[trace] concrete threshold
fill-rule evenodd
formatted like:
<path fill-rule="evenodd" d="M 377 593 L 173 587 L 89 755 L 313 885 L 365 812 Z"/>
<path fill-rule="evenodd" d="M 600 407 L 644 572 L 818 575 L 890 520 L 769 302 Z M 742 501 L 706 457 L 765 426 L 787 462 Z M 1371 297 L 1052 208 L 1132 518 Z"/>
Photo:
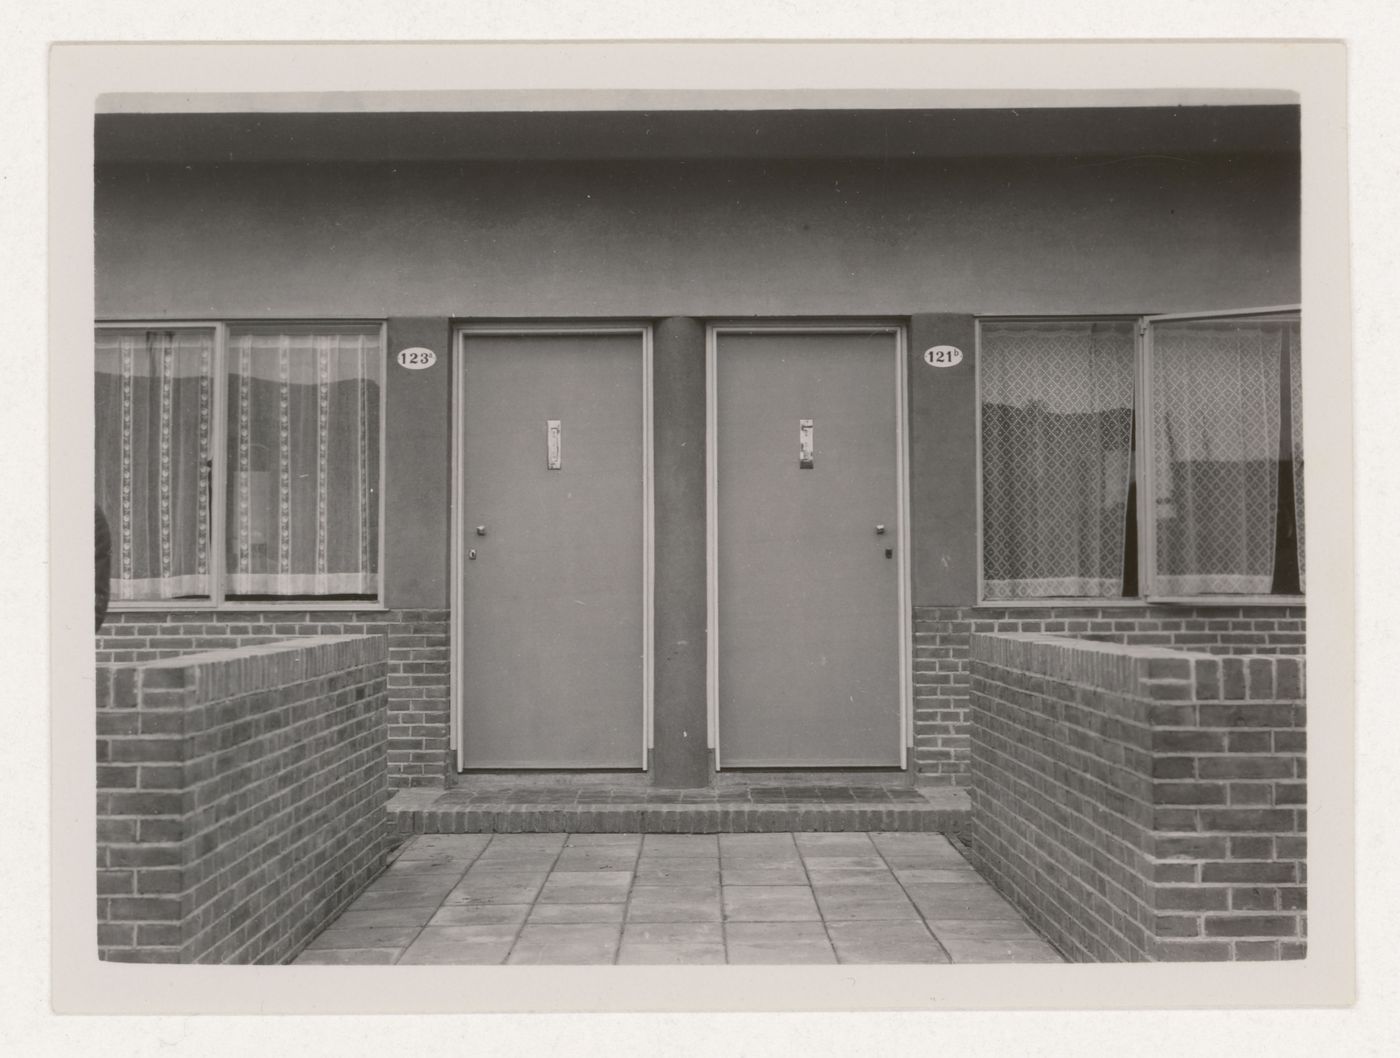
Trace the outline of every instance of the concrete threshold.
<path fill-rule="evenodd" d="M 695 789 L 673 789 L 627 785 L 569 783 L 541 785 L 478 785 L 448 789 L 409 789 L 397 791 L 387 806 L 399 834 L 496 833 L 748 833 L 828 831 L 935 832 L 966 839 L 970 820 L 970 802 L 966 790 L 953 787 L 907 787 L 884 785 L 732 785 Z"/>

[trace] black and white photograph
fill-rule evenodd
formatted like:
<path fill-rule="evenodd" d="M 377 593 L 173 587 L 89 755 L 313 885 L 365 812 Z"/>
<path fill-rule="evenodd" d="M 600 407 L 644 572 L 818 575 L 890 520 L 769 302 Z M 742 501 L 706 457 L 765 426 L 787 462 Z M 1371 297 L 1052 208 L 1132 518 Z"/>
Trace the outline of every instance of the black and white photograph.
<path fill-rule="evenodd" d="M 537 968 L 761 969 L 796 982 L 814 966 L 942 983 L 998 972 L 1054 992 L 1079 963 L 1225 969 L 1244 985 L 1225 1005 L 1351 944 L 1342 904 L 1309 931 L 1318 844 L 1307 819 L 1316 746 L 1346 762 L 1329 696 L 1307 711 L 1344 625 L 1326 619 L 1351 567 L 1313 493 L 1350 476 L 1326 443 L 1319 360 L 1336 304 L 1305 283 L 1306 143 L 1323 106 L 1291 80 L 1095 88 L 950 86 L 927 92 L 386 88 L 373 81 L 293 91 L 250 71 L 202 91 L 108 88 L 89 101 L 91 243 L 90 400 L 80 412 L 93 508 L 92 742 L 91 920 L 68 923 L 106 979 L 153 966 L 334 967 Z"/>

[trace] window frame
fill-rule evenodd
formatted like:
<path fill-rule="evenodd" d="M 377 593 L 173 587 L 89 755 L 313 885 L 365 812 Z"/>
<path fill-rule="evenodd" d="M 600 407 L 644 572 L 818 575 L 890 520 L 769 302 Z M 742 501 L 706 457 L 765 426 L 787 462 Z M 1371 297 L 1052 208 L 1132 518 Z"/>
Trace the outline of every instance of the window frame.
<path fill-rule="evenodd" d="M 990 610 L 1025 609 L 1129 609 L 1153 605 L 1192 606 L 1284 607 L 1305 605 L 1306 594 L 1171 595 L 1155 592 L 1156 565 L 1154 509 L 1155 483 L 1151 445 L 1151 323 L 1261 316 L 1301 317 L 1301 303 L 1237 309 L 1172 313 L 984 314 L 975 316 L 974 370 L 976 458 L 976 527 L 977 607 Z M 1049 597 L 1011 600 L 987 599 L 985 591 L 982 408 L 983 323 L 1043 322 L 1132 322 L 1134 326 L 1134 475 L 1136 494 L 1138 595 L 1101 597 Z"/>
<path fill-rule="evenodd" d="M 381 318 L 319 316 L 302 318 L 164 319 L 96 319 L 93 333 L 103 330 L 192 329 L 213 331 L 214 341 L 212 362 L 210 431 L 219 442 L 211 445 L 211 473 L 209 597 L 200 599 L 111 600 L 108 613 L 177 612 L 257 612 L 261 611 L 304 612 L 372 612 L 385 610 L 385 553 L 387 398 L 389 374 L 387 322 Z M 312 595 L 263 600 L 229 599 L 226 591 L 227 495 L 228 467 L 227 406 L 229 385 L 227 352 L 229 330 L 244 326 L 285 326 L 293 329 L 320 326 L 375 326 L 378 330 L 381 370 L 378 401 L 379 429 L 377 520 L 377 589 L 372 599 L 331 599 Z"/>

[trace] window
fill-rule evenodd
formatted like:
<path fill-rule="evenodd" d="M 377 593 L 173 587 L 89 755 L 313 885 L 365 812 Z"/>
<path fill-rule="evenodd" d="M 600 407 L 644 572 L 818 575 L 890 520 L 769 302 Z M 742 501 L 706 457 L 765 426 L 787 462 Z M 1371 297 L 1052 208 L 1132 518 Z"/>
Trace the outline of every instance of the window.
<path fill-rule="evenodd" d="M 383 345 L 381 324 L 103 325 L 96 332 L 96 495 L 113 531 L 112 599 L 136 603 L 179 600 L 204 604 L 238 601 L 270 603 L 286 600 L 374 600 L 379 594 L 380 433 Z"/>
<path fill-rule="evenodd" d="M 979 328 L 982 597 L 987 602 L 1048 599 L 1260 597 L 1300 595 L 1304 585 L 1300 340 L 1298 314 L 1289 312 L 1133 319 L 984 319 Z"/>

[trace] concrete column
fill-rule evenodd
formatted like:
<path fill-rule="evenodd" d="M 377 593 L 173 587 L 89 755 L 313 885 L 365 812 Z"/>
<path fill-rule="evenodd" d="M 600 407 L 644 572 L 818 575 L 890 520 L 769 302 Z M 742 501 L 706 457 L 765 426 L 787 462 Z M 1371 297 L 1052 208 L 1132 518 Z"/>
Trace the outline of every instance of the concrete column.
<path fill-rule="evenodd" d="M 977 539 L 975 317 L 961 314 L 919 314 L 911 317 L 909 359 L 909 439 L 913 604 L 919 606 L 975 604 L 978 584 Z M 960 365 L 934 368 L 923 361 L 923 351 L 935 345 L 952 345 L 964 351 Z"/>
<path fill-rule="evenodd" d="M 660 787 L 708 786 L 711 774 L 707 750 L 706 479 L 706 417 L 705 328 L 699 320 L 675 316 L 659 321 L 654 332 L 653 365 L 655 541 L 655 696 L 653 782 Z"/>

